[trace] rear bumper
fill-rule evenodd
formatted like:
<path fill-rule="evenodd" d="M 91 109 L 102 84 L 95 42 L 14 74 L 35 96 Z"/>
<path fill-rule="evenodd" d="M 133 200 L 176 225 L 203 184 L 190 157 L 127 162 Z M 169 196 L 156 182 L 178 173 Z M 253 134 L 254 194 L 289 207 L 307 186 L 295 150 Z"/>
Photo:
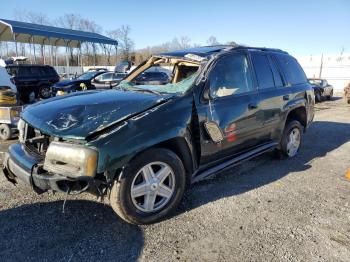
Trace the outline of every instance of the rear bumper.
<path fill-rule="evenodd" d="M 49 173 L 44 171 L 41 167 L 42 160 L 37 158 L 30 154 L 25 150 L 23 145 L 18 143 L 10 146 L 8 153 L 5 153 L 3 161 L 3 173 L 8 180 L 16 185 L 18 179 L 22 181 L 26 184 L 32 187 L 35 192 L 40 193 L 50 190 L 61 192 L 65 192 L 76 182 L 80 181 L 85 183 L 87 188 L 88 184 L 86 176 L 85 178 L 74 179 L 66 177 L 56 174 Z"/>

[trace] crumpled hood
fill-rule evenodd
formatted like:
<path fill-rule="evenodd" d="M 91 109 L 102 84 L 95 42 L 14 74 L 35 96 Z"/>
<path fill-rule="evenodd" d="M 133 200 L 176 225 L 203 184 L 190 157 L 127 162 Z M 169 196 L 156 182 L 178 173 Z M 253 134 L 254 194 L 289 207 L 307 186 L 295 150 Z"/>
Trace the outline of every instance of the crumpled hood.
<path fill-rule="evenodd" d="M 69 95 L 57 97 L 42 101 L 27 107 L 23 112 L 22 117 L 27 123 L 47 134 L 63 138 L 84 139 L 89 135 L 106 127 L 128 118 L 139 113 L 155 106 L 165 101 L 170 96 L 161 96 L 153 94 L 128 91 L 112 90 L 102 91 L 91 91 L 77 92 Z"/>

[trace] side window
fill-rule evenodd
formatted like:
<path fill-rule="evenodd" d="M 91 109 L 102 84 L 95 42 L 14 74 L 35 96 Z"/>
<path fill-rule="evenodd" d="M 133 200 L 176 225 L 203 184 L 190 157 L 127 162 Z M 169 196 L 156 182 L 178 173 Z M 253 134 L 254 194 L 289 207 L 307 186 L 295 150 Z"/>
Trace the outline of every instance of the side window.
<path fill-rule="evenodd" d="M 258 83 L 258 85 L 259 89 L 263 89 L 270 88 L 275 86 L 272 72 L 268 58 L 264 53 L 256 52 L 252 52 L 251 54 L 252 60 L 254 67 Z"/>
<path fill-rule="evenodd" d="M 288 55 L 276 54 L 275 56 L 287 79 L 286 79 L 289 85 L 305 83 L 307 82 L 307 79 L 305 74 L 303 70 L 299 64 L 296 59 Z"/>
<path fill-rule="evenodd" d="M 29 67 L 19 67 L 19 75 L 22 77 L 27 77 L 31 76 L 31 71 Z"/>
<path fill-rule="evenodd" d="M 282 79 L 282 77 L 277 65 L 276 66 L 276 61 L 271 57 L 269 57 L 271 69 L 273 73 L 274 81 L 276 87 L 280 87 L 284 86 Z"/>
<path fill-rule="evenodd" d="M 241 53 L 229 55 L 220 58 L 212 70 L 209 75 L 210 87 L 210 94 L 213 98 L 217 97 L 221 97 L 248 92 L 253 90 L 252 80 L 248 60 L 246 54 Z"/>
<path fill-rule="evenodd" d="M 103 74 L 102 76 L 102 80 L 107 81 L 111 80 L 112 78 L 112 73 L 106 73 L 108 74 Z"/>
<path fill-rule="evenodd" d="M 30 71 L 31 76 L 35 77 L 33 76 L 37 77 L 42 75 L 41 72 L 40 68 L 38 67 L 32 67 L 31 66 Z"/>

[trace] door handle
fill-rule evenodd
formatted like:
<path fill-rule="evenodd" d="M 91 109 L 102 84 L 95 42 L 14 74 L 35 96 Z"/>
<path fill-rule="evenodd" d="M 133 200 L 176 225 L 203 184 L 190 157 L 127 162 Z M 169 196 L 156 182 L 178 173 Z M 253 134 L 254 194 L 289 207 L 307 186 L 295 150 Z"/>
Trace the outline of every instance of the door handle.
<path fill-rule="evenodd" d="M 290 98 L 290 96 L 288 95 L 284 95 L 283 98 L 283 100 L 288 101 Z"/>
<path fill-rule="evenodd" d="M 248 105 L 248 109 L 251 109 L 249 110 L 254 109 L 258 108 L 258 107 L 257 103 L 249 103 Z"/>

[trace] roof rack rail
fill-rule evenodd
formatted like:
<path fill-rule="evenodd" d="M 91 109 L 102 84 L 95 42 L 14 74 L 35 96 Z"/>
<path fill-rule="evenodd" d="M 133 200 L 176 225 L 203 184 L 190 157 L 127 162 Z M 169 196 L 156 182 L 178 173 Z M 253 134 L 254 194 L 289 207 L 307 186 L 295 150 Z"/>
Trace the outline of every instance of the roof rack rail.
<path fill-rule="evenodd" d="M 232 49 L 242 49 L 251 50 L 268 51 L 277 52 L 287 54 L 289 53 L 280 49 L 274 48 L 258 47 L 242 46 L 235 46 L 237 47 L 232 47 Z"/>

